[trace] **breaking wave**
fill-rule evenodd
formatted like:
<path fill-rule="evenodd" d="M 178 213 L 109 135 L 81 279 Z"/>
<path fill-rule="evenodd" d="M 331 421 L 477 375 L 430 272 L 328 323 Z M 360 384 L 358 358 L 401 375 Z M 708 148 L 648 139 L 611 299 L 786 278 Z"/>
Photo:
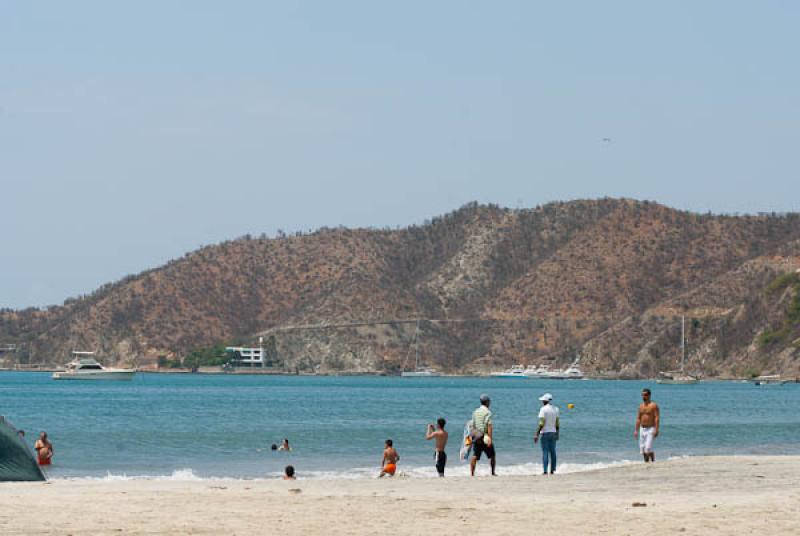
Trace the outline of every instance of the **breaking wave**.
<path fill-rule="evenodd" d="M 273 480 L 281 477 L 281 472 L 273 472 L 252 477 L 234 476 L 199 476 L 190 468 L 183 468 L 164 475 L 136 475 L 108 473 L 104 476 L 58 477 L 53 480 L 72 481 L 121 481 L 144 480 L 169 481 L 199 481 L 244 480 L 250 481 Z M 379 471 L 374 467 L 358 467 L 350 469 L 327 471 L 303 471 L 298 467 L 298 478 L 304 480 L 356 480 L 376 478 Z M 558 466 L 558 473 L 563 474 L 585 472 L 625 466 L 636 463 L 626 459 L 612 462 L 580 464 L 576 463 L 565 463 Z M 501 476 L 535 476 L 541 474 L 541 463 L 526 463 L 524 464 L 498 466 L 497 473 Z M 405 466 L 399 465 L 396 477 L 403 478 L 437 478 L 437 474 L 433 466 Z M 448 464 L 446 476 L 456 478 L 465 478 L 469 476 L 469 464 L 460 462 Z M 484 463 L 477 467 L 476 476 L 489 476 L 489 466 Z"/>

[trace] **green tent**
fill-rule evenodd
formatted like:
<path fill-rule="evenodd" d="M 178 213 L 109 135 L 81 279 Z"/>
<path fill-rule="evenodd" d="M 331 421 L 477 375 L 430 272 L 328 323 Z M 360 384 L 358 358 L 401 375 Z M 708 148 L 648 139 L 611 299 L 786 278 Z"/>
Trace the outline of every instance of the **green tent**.
<path fill-rule="evenodd" d="M 44 481 L 46 478 L 38 465 L 31 450 L 20 437 L 16 428 L 2 416 L 0 416 L 0 481 Z"/>

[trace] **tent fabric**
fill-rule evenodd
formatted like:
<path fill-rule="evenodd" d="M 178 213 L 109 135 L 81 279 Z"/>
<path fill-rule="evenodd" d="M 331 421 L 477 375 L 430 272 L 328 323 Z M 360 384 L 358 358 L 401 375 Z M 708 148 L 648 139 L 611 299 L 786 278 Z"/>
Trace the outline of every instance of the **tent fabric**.
<path fill-rule="evenodd" d="M 0 415 L 0 481 L 42 481 L 47 480 L 35 459 L 32 451 L 19 436 L 17 429 L 8 421 Z"/>

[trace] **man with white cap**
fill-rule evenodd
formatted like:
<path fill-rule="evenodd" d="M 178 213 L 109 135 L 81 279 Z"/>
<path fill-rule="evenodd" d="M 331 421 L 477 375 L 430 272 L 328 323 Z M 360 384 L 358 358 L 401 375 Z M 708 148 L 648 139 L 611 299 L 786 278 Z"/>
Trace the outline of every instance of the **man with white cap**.
<path fill-rule="evenodd" d="M 553 397 L 550 393 L 546 393 L 538 399 L 543 403 L 539 413 L 539 421 L 538 428 L 534 436 L 534 444 L 538 443 L 541 437 L 541 446 L 543 454 L 543 474 L 548 474 L 548 464 L 550 468 L 549 473 L 554 475 L 556 468 L 556 443 L 559 438 L 560 423 L 559 420 L 559 409 L 552 404 Z"/>

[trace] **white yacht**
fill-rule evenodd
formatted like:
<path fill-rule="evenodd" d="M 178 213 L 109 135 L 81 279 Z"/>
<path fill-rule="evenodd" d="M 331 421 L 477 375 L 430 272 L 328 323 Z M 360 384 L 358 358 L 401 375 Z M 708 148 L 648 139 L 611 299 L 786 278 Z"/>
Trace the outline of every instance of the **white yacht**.
<path fill-rule="evenodd" d="M 540 365 L 536 367 L 532 365 L 527 368 L 524 373 L 526 377 L 533 379 L 548 379 L 552 378 L 555 373 L 551 371 L 548 365 Z"/>
<path fill-rule="evenodd" d="M 498 372 L 493 372 L 489 375 L 493 377 L 504 378 L 527 378 L 525 371 L 527 369 L 520 364 L 512 366 L 510 369 Z"/>
<path fill-rule="evenodd" d="M 443 375 L 436 370 L 432 368 L 428 367 L 419 367 L 412 371 L 403 371 L 401 374 L 402 377 L 439 377 Z"/>
<path fill-rule="evenodd" d="M 691 375 L 685 374 L 681 371 L 669 371 L 667 372 L 659 372 L 656 381 L 659 384 L 686 385 L 699 383 L 699 379 Z"/>
<path fill-rule="evenodd" d="M 557 379 L 584 379 L 585 377 L 584 373 L 579 369 L 577 362 L 570 365 L 570 366 L 565 369 L 555 372 L 550 378 Z"/>
<path fill-rule="evenodd" d="M 782 385 L 790 382 L 789 380 L 781 377 L 780 375 L 762 375 L 750 380 L 753 384 L 758 386 L 777 385 Z"/>
<path fill-rule="evenodd" d="M 550 372 L 547 378 L 552 379 L 564 380 L 573 379 L 585 379 L 585 375 L 580 369 L 576 360 L 567 368 Z"/>
<path fill-rule="evenodd" d="M 108 368 L 103 366 L 93 358 L 94 352 L 83 352 L 73 351 L 73 360 L 65 366 L 65 370 L 53 373 L 52 378 L 56 380 L 99 380 L 130 381 L 136 373 L 136 369 L 128 369 Z"/>

